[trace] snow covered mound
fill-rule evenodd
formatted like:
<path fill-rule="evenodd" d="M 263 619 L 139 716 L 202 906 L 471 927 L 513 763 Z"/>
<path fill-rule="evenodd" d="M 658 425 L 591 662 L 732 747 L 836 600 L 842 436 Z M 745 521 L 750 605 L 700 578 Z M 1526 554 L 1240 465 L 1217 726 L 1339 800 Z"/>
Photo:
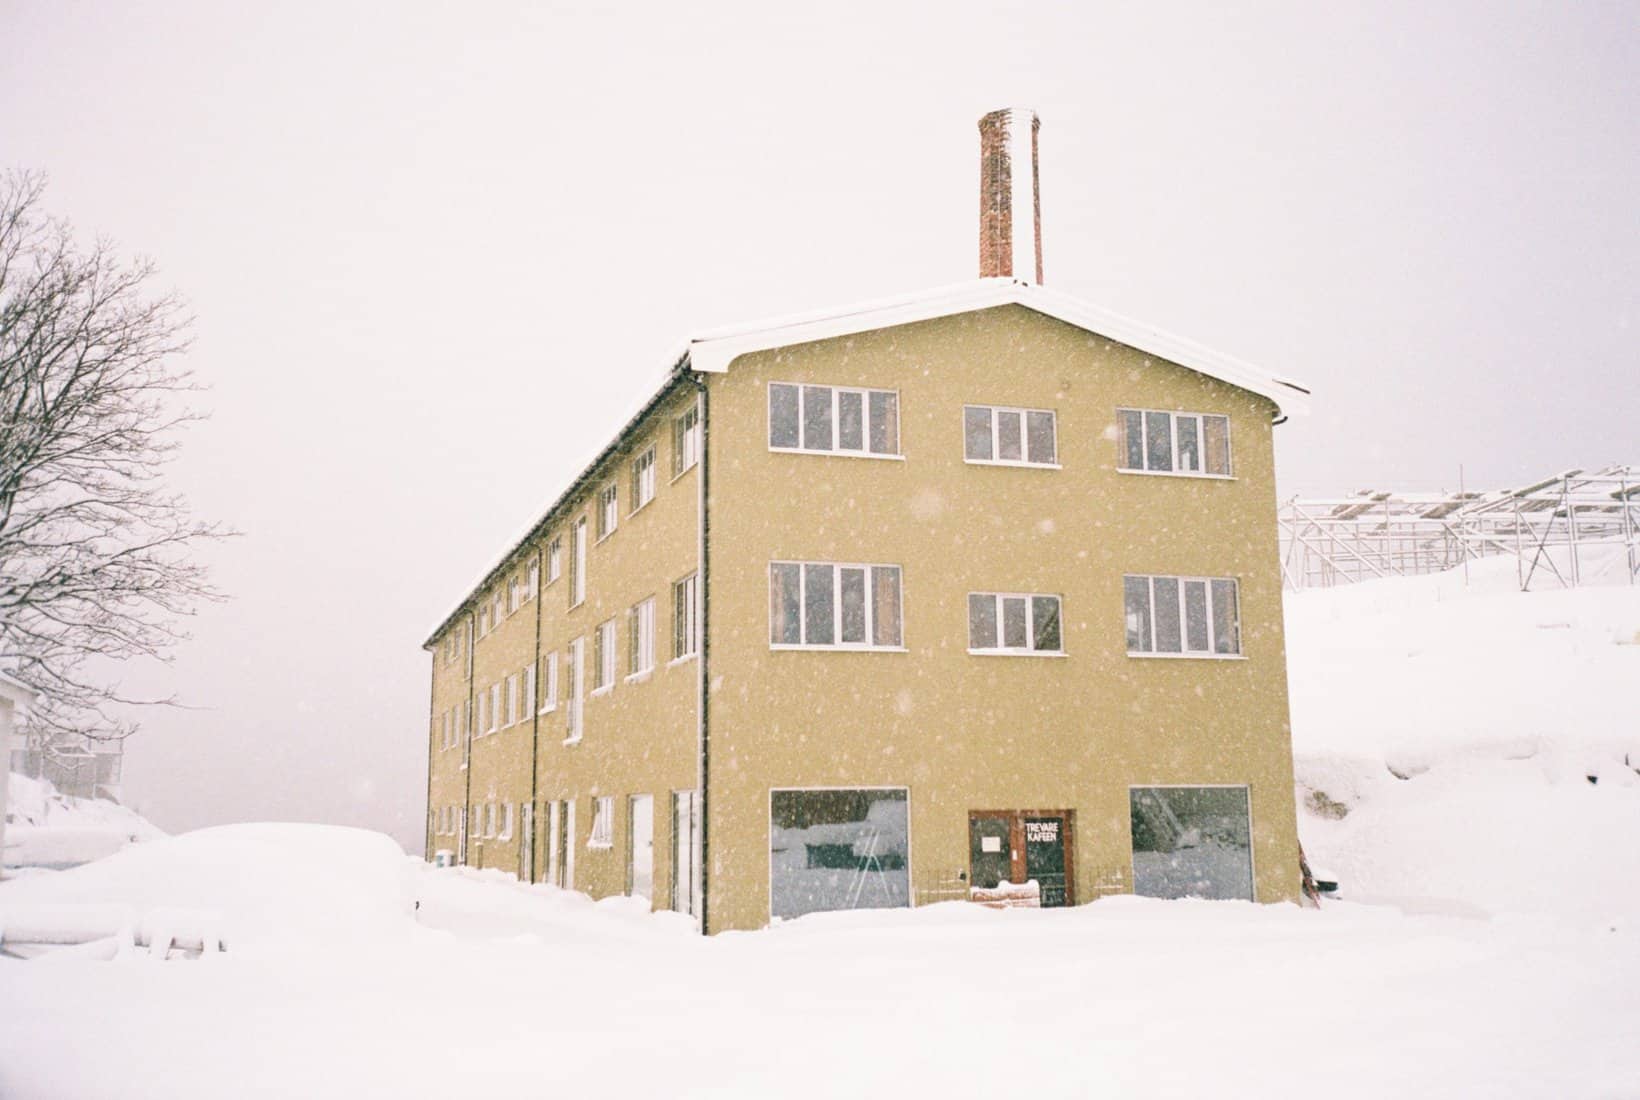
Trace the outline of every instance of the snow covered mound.
<path fill-rule="evenodd" d="M 1513 558 L 1471 564 L 1467 588 L 1461 571 L 1288 594 L 1287 619 L 1293 729 L 1302 837 L 1312 864 L 1336 875 L 1349 898 L 1445 912 L 1555 914 L 1586 922 L 1608 922 L 1640 911 L 1640 764 L 1640 586 L 1517 591 Z"/>
<path fill-rule="evenodd" d="M 6 868 L 61 868 L 74 866 L 107 856 L 130 844 L 164 837 L 164 833 L 138 814 L 120 804 L 104 800 L 76 798 L 60 794 L 49 783 L 8 772 L 7 825 L 5 832 L 5 847 L 0 859 Z"/>
<path fill-rule="evenodd" d="M 126 906 L 139 918 L 158 909 L 212 915 L 230 951 L 259 950 L 263 945 L 366 940 L 404 932 L 412 927 L 414 866 L 392 840 L 382 834 L 354 828 L 300 824 L 243 824 L 210 828 L 131 847 L 99 861 L 58 873 L 0 882 L 0 925 L 11 911 L 18 920 L 47 906 L 64 913 L 66 906 Z"/>

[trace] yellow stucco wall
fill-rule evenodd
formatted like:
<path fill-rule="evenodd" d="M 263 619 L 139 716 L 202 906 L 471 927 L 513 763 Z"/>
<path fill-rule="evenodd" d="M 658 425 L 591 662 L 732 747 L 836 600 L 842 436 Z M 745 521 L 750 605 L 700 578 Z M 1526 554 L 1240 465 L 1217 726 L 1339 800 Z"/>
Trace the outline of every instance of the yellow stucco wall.
<path fill-rule="evenodd" d="M 711 931 L 760 927 L 769 920 L 769 791 L 777 787 L 902 786 L 909 789 L 912 893 L 918 904 L 964 895 L 970 809 L 1074 809 L 1076 900 L 1131 889 L 1128 787 L 1149 784 L 1245 784 L 1250 788 L 1256 897 L 1265 901 L 1296 898 L 1298 863 L 1283 645 L 1270 401 L 1015 306 L 743 356 L 710 383 L 710 721 L 708 918 Z M 771 559 L 901 564 L 906 652 L 770 651 L 768 567 Z M 1240 585 L 1242 660 L 1134 658 L 1126 655 L 1122 586 L 1124 573 L 1236 577 Z M 767 445 L 767 384 L 775 380 L 898 390 L 903 461 L 771 452 Z M 1116 409 L 1125 406 L 1229 415 L 1235 478 L 1228 480 L 1118 473 Z M 966 597 L 970 591 L 1048 592 L 1063 597 L 1064 658 L 968 654 Z M 976 466 L 963 461 L 962 409 L 965 402 L 1056 410 L 1061 469 Z"/>

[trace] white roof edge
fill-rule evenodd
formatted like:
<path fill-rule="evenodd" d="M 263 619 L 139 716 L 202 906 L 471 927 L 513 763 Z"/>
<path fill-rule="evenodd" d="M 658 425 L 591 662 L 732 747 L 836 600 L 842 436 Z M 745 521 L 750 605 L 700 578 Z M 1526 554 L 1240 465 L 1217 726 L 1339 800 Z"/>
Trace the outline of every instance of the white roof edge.
<path fill-rule="evenodd" d="M 735 358 L 748 352 L 804 343 L 1014 303 L 1268 398 L 1286 415 L 1301 415 L 1310 411 L 1307 387 L 1165 331 L 1038 285 L 1009 277 L 982 279 L 838 308 L 703 332 L 689 340 L 688 352 L 693 369 L 709 373 L 724 372 Z"/>

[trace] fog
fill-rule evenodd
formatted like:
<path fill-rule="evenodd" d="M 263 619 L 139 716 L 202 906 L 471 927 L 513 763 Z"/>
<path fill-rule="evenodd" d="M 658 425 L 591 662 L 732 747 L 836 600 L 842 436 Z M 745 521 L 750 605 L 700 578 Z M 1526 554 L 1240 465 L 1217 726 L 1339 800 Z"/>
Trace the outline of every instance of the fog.
<path fill-rule="evenodd" d="M 1040 112 L 1045 283 L 1308 383 L 1314 414 L 1277 429 L 1282 494 L 1395 488 L 1499 487 L 1574 467 L 1637 460 L 1636 296 L 1640 283 L 1640 24 L 1629 5 L 1160 6 L 817 5 L 783 16 L 760 4 L 606 9 L 541 4 L 139 5 L 0 2 L 0 166 L 46 171 L 48 209 L 155 261 L 198 316 L 188 364 L 209 387 L 173 475 L 201 513 L 243 533 L 206 551 L 230 602 L 202 610 L 172 668 L 125 670 L 129 684 L 179 692 L 193 709 L 155 711 L 126 754 L 128 799 L 168 830 L 242 819 L 325 820 L 384 829 L 418 851 L 423 820 L 429 665 L 419 643 L 660 378 L 670 349 L 690 330 L 958 281 L 976 272 L 978 116 L 1000 105 Z"/>

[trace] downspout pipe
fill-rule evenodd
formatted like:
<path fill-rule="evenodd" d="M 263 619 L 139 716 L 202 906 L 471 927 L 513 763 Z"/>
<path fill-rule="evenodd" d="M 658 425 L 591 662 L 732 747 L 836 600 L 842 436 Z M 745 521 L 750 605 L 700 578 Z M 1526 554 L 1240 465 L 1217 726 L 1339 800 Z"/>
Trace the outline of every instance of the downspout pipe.
<path fill-rule="evenodd" d="M 526 864 L 528 871 L 528 881 L 532 883 L 537 880 L 536 840 L 537 826 L 540 713 L 540 697 L 545 688 L 540 679 L 541 639 L 545 581 L 544 547 L 538 545 L 535 552 L 535 634 L 532 678 L 535 685 L 535 692 L 528 702 L 532 714 L 531 755 L 531 776 L 529 810 L 530 820 L 525 839 L 530 846 Z"/>
<path fill-rule="evenodd" d="M 710 441 L 709 392 L 704 375 L 692 371 L 691 378 L 698 394 L 701 436 L 697 484 L 698 500 L 698 606 L 697 610 L 698 654 L 698 783 L 699 799 L 694 862 L 697 881 L 696 895 L 700 909 L 697 922 L 701 935 L 710 934 L 708 919 L 709 801 L 710 728 L 709 723 L 710 678 L 708 673 L 709 657 L 709 499 Z"/>

